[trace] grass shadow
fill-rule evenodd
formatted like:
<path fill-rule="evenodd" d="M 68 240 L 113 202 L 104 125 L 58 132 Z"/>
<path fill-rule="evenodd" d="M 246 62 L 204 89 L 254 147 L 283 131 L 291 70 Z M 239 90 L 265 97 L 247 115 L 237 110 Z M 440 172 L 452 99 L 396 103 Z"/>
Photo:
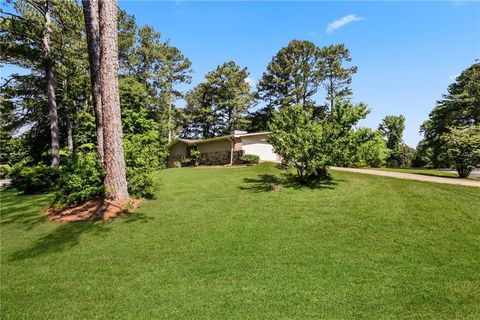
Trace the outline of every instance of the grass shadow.
<path fill-rule="evenodd" d="M 42 213 L 42 209 L 44 209 L 49 205 L 52 198 L 51 194 L 28 195 L 19 194 L 15 189 L 11 188 L 0 190 L 0 225 L 18 224 L 27 230 L 30 230 L 37 225 L 46 221 L 46 216 Z"/>
<path fill-rule="evenodd" d="M 82 235 L 89 234 L 100 236 L 111 230 L 117 223 L 98 221 L 99 222 L 86 221 L 84 222 L 70 222 L 66 223 L 56 222 L 49 222 L 53 225 L 58 225 L 53 230 L 37 239 L 33 241 L 30 247 L 14 252 L 10 257 L 10 261 L 23 260 L 66 250 L 80 243 Z M 0 226 L 12 225 L 9 228 L 15 228 L 24 229 L 28 231 L 38 225 L 47 223 L 47 219 L 44 211 L 51 202 L 52 196 L 48 194 L 34 195 L 25 195 L 19 194 L 14 188 L 9 188 L 0 190 Z M 146 223 L 154 219 L 140 212 L 133 212 L 119 219 L 119 223 Z"/>
<path fill-rule="evenodd" d="M 71 222 L 62 224 L 50 233 L 41 237 L 34 242 L 31 247 L 16 252 L 11 255 L 10 260 L 13 261 L 28 259 L 52 253 L 63 251 L 80 243 L 80 235 L 91 233 L 98 235 L 110 230 L 111 226 L 107 223 L 103 222 Z"/>
<path fill-rule="evenodd" d="M 62 223 L 54 230 L 36 240 L 29 248 L 17 251 L 11 255 L 10 260 L 14 261 L 27 259 L 49 254 L 63 251 L 79 244 L 82 235 L 89 234 L 96 236 L 104 236 L 105 233 L 110 231 L 116 225 L 109 221 L 100 221 L 96 222 L 88 221 L 83 221 L 81 222 L 72 222 Z M 142 213 L 132 213 L 120 218 L 123 223 L 146 223 L 154 218 L 149 217 Z"/>
<path fill-rule="evenodd" d="M 247 190 L 253 192 L 269 192 L 275 189 L 274 186 L 281 186 L 285 188 L 296 189 L 334 189 L 337 184 L 344 180 L 330 178 L 321 180 L 319 179 L 303 185 L 298 182 L 296 175 L 289 173 L 282 173 L 281 176 L 270 174 L 261 174 L 256 178 L 244 178 L 243 181 L 248 185 L 240 186 L 239 189 L 242 190 Z"/>
<path fill-rule="evenodd" d="M 134 211 L 134 212 L 126 214 L 126 215 L 121 218 L 122 219 L 124 223 L 129 223 L 127 224 L 134 223 L 146 223 L 152 220 L 154 220 L 154 218 L 143 213 Z"/>

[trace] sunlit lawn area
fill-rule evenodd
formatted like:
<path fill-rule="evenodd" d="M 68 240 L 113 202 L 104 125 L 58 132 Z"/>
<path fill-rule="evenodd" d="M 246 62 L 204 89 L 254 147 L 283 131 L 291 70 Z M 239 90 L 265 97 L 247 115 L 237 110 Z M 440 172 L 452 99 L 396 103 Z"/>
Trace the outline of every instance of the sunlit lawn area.
<path fill-rule="evenodd" d="M 1 191 L 1 319 L 277 319 L 281 318 L 298 319 L 330 318 L 341 319 L 397 319 L 401 318 L 460 319 L 480 319 L 480 188 L 445 185 L 342 172 L 333 172 L 333 182 L 310 188 L 299 188 L 290 183 L 272 192 L 269 184 L 284 177 L 272 164 L 263 164 L 255 167 L 237 168 L 188 168 L 163 170 L 159 174 L 157 199 L 145 202 L 136 213 L 113 222 L 59 224 L 45 221 L 42 210 L 48 204 L 49 196 L 19 196 L 12 190 Z"/>
<path fill-rule="evenodd" d="M 460 179 L 457 173 L 451 172 L 442 171 L 442 170 L 423 168 L 371 168 L 375 170 L 386 171 L 397 172 L 406 173 L 410 173 L 423 175 L 434 176 L 443 177 L 456 178 Z M 473 180 L 480 180 L 480 178 L 471 176 L 467 178 Z"/>

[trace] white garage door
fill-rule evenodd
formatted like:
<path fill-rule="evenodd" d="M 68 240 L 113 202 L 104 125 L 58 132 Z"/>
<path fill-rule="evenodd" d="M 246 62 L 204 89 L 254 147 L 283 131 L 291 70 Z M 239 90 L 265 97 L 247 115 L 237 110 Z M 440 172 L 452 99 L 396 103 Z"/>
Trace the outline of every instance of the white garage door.
<path fill-rule="evenodd" d="M 258 155 L 261 161 L 270 161 L 277 162 L 277 155 L 274 153 L 272 145 L 268 144 L 266 141 L 266 136 L 256 136 L 252 137 L 242 137 L 242 148 L 245 154 L 249 154 Z"/>

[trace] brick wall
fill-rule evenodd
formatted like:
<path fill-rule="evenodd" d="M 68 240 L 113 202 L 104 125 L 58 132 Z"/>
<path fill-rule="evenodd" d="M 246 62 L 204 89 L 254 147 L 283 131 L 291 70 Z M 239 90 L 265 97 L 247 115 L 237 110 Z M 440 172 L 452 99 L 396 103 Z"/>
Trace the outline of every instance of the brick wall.
<path fill-rule="evenodd" d="M 230 151 L 219 151 L 215 152 L 200 153 L 199 164 L 202 165 L 226 165 L 230 164 Z M 171 155 L 167 160 L 167 167 L 173 167 L 174 162 L 181 162 L 186 160 L 186 157 L 183 155 Z M 238 151 L 234 151 L 233 160 L 233 164 L 240 164 L 240 158 L 244 153 L 243 149 Z"/>

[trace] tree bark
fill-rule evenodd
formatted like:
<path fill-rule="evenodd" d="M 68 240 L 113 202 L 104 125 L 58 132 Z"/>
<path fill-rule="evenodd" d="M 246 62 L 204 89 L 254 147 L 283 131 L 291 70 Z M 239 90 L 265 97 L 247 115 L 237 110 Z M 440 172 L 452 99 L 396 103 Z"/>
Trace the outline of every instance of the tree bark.
<path fill-rule="evenodd" d="M 87 40 L 87 45 L 89 54 L 90 74 L 92 97 L 94 107 L 96 126 L 97 148 L 100 165 L 104 168 L 104 147 L 103 126 L 103 122 L 101 94 L 100 59 L 100 47 L 99 38 L 100 34 L 99 23 L 99 13 L 98 0 L 82 0 L 86 30 Z"/>
<path fill-rule="evenodd" d="M 124 201 L 129 199 L 127 186 L 123 144 L 118 82 L 118 71 L 119 67 L 118 60 L 117 7 L 117 0 L 105 0 L 99 2 L 100 52 L 100 70 L 103 125 L 104 159 L 105 163 L 106 175 L 104 181 L 107 199 Z"/>
<path fill-rule="evenodd" d="M 60 163 L 59 152 L 59 131 L 58 124 L 57 105 L 56 100 L 54 79 L 53 64 L 50 45 L 51 41 L 50 35 L 51 33 L 50 1 L 46 0 L 45 5 L 45 27 L 43 37 L 44 52 L 43 53 L 45 72 L 47 83 L 47 93 L 50 118 L 50 123 L 52 158 L 51 167 L 58 167 Z"/>
<path fill-rule="evenodd" d="M 172 140 L 172 123 L 171 125 L 172 119 L 172 95 L 171 91 L 172 89 L 170 87 L 169 91 L 170 89 L 168 104 L 168 118 L 167 122 L 168 134 L 168 142 L 169 144 Z"/>
<path fill-rule="evenodd" d="M 70 118 L 70 116 L 67 116 L 66 123 L 67 121 L 67 140 L 68 152 L 70 156 L 73 155 L 74 150 L 73 139 L 72 124 Z"/>
<path fill-rule="evenodd" d="M 70 156 L 73 155 L 74 148 L 73 143 L 73 138 L 72 125 L 71 121 L 70 116 L 71 111 L 69 110 L 71 107 L 69 108 L 67 103 L 68 101 L 68 80 L 64 79 L 62 82 L 63 98 L 63 102 L 64 106 L 63 106 L 67 114 L 66 118 L 67 132 L 67 142 L 68 152 Z"/>

